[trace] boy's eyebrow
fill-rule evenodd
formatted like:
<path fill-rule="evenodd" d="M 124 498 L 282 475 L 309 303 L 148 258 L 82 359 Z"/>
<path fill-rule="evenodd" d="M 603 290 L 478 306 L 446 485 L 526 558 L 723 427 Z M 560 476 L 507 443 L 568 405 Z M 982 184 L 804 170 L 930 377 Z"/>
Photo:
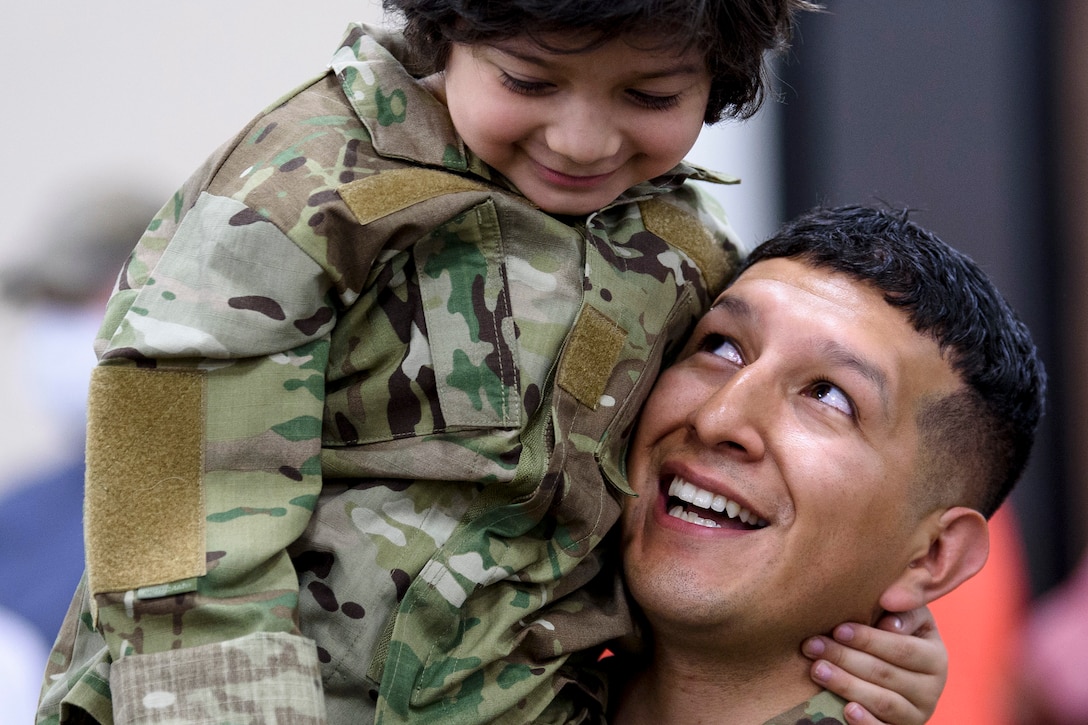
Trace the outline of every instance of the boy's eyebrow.
<path fill-rule="evenodd" d="M 678 59 L 675 65 L 655 69 L 649 72 L 638 74 L 641 79 L 650 79 L 686 75 L 700 74 L 705 69 L 699 63 L 684 59 Z M 548 59 L 547 55 L 539 55 L 517 48 L 506 46 L 501 43 L 492 43 L 491 47 L 503 54 L 515 58 L 524 62 L 545 68 L 549 68 L 553 65 Z"/>

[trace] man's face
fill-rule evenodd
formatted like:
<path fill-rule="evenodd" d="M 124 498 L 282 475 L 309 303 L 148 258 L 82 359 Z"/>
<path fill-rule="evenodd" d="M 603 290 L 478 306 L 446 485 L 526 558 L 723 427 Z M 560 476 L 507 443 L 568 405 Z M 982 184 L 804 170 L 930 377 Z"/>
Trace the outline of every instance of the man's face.
<path fill-rule="evenodd" d="M 639 39 L 638 48 L 619 38 L 589 51 L 568 53 L 548 52 L 524 36 L 485 45 L 452 45 L 438 93 L 444 95 L 455 128 L 473 152 L 511 181 L 530 200 L 551 214 L 586 214 L 608 205 L 629 187 L 664 173 L 681 161 L 701 131 L 711 80 L 702 55 L 694 50 L 679 55 L 667 50 L 652 50 L 654 38 Z M 573 43 L 579 40 L 556 38 L 555 43 Z"/>
<path fill-rule="evenodd" d="M 679 361 L 663 373 L 644 408 L 628 459 L 630 484 L 640 496 L 627 502 L 622 523 L 625 568 L 630 589 L 653 623 L 668 622 L 703 647 L 716 638 L 727 645 L 779 642 L 794 653 L 802 638 L 845 621 L 868 621 L 882 592 L 909 564 L 921 515 L 912 498 L 921 452 L 915 415 L 924 401 L 951 393 L 962 385 L 931 339 L 914 332 L 903 313 L 887 304 L 872 286 L 790 259 L 772 259 L 755 264 L 734 283 L 700 322 Z"/>

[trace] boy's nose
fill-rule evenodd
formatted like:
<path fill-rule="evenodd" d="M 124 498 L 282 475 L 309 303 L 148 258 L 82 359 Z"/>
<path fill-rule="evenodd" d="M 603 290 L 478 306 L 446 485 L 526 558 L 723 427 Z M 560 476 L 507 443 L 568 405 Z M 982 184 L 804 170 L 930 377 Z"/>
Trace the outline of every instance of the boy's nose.
<path fill-rule="evenodd" d="M 546 132 L 546 141 L 552 151 L 579 165 L 588 166 L 612 157 L 618 153 L 622 142 L 620 133 L 612 119 L 598 109 L 590 107 L 572 108 L 551 123 Z"/>

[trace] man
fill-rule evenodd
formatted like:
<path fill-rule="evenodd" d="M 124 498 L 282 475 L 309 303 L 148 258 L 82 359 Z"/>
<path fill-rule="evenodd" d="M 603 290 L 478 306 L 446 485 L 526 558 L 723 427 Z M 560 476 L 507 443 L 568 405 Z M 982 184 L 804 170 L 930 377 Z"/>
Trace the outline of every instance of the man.
<path fill-rule="evenodd" d="M 653 633 L 645 658 L 623 692 L 614 722 L 844 723 L 843 700 L 814 686 L 795 643 L 846 621 L 874 621 L 884 611 L 909 611 L 943 595 L 977 572 L 988 556 L 987 521 L 1022 472 L 1042 407 L 1045 375 L 1028 332 L 976 265 L 900 214 L 847 206 L 806 214 L 753 253 L 740 275 L 699 324 L 677 363 L 661 376 L 643 411 L 627 462 L 631 486 L 637 494 L 625 507 L 622 530 L 626 580 Z"/>

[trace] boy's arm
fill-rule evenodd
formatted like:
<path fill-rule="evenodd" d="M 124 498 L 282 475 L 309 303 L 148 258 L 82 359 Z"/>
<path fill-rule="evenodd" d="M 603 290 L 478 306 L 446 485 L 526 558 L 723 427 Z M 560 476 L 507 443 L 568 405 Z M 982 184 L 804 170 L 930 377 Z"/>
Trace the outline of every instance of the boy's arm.
<path fill-rule="evenodd" d="M 930 610 L 924 607 L 904 614 L 887 614 L 875 628 L 857 624 L 842 624 L 833 631 L 833 638 L 815 637 L 805 642 L 802 648 L 805 655 L 815 660 L 811 670 L 814 681 L 851 702 L 845 712 L 850 725 L 877 725 L 884 722 L 900 725 L 922 725 L 933 714 L 947 678 L 948 655 Z"/>
<path fill-rule="evenodd" d="M 115 723 L 230 719 L 230 713 L 248 707 L 268 722 L 323 722 L 324 710 L 315 646 L 298 632 L 298 578 L 286 549 L 307 526 L 321 485 L 320 445 L 328 338 L 335 316 L 324 271 L 273 225 L 235 201 L 203 192 L 167 241 L 151 232 L 140 242 L 111 301 L 98 343 L 101 362 L 93 375 L 89 404 L 86 518 L 88 576 L 93 622 L 108 646 Z"/>

